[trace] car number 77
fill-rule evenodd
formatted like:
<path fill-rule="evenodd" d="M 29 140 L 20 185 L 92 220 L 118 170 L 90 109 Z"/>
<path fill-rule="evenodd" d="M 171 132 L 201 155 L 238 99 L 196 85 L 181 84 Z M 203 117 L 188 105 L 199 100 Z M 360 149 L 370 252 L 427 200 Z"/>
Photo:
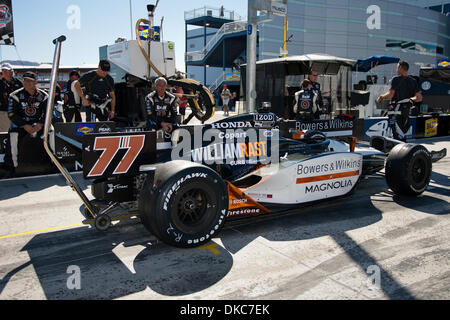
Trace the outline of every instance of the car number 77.
<path fill-rule="evenodd" d="M 145 139 L 145 135 L 137 135 L 133 136 L 100 137 L 95 138 L 93 151 L 103 151 L 102 153 L 87 176 L 88 177 L 93 177 L 102 176 L 110 165 L 119 150 L 123 149 L 127 149 L 127 151 L 114 171 L 113 174 L 118 175 L 127 173 L 144 147 Z"/>

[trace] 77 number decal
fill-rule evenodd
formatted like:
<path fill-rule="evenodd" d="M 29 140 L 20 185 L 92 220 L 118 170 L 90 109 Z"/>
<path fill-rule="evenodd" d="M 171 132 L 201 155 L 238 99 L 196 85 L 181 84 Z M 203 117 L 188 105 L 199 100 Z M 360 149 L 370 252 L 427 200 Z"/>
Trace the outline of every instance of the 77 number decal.
<path fill-rule="evenodd" d="M 127 173 L 144 147 L 145 139 L 145 135 L 136 135 L 132 136 L 101 137 L 95 139 L 93 150 L 96 151 L 103 151 L 99 158 L 90 171 L 87 177 L 95 177 L 102 176 L 110 165 L 119 150 L 126 149 L 127 151 L 115 169 L 113 174 L 118 175 Z"/>

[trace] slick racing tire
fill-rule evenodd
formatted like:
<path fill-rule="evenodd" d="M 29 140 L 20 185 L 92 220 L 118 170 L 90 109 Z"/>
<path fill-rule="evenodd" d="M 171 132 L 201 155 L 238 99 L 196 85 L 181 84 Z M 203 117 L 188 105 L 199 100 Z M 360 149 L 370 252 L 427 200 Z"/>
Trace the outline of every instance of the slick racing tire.
<path fill-rule="evenodd" d="M 410 144 L 399 144 L 394 147 L 389 154 L 386 162 L 385 173 L 387 183 L 390 189 L 395 193 L 400 195 L 415 196 L 422 194 L 426 189 L 430 181 L 432 170 L 432 163 L 430 155 L 426 148 L 420 145 Z"/>
<path fill-rule="evenodd" d="M 175 80 L 169 79 L 168 84 L 172 86 L 180 86 L 185 94 L 195 95 L 199 98 L 188 98 L 188 104 L 194 115 L 199 121 L 204 122 L 210 119 L 214 115 L 215 111 L 215 101 L 213 96 L 209 90 L 199 82 L 191 79 L 183 79 Z"/>
<path fill-rule="evenodd" d="M 154 180 L 145 182 L 139 198 L 139 207 L 142 222 L 147 229 L 163 242 L 170 245 L 182 248 L 196 247 L 211 240 L 222 228 L 228 213 L 228 192 L 227 185 L 216 172 L 205 166 L 186 161 L 176 160 L 156 166 L 156 170 Z"/>

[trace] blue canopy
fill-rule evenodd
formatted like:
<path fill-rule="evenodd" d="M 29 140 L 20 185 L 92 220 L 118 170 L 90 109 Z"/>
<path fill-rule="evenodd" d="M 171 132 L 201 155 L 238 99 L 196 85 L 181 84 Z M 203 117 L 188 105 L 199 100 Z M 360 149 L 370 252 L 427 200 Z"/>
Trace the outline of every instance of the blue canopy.
<path fill-rule="evenodd" d="M 352 71 L 365 72 L 367 72 L 373 68 L 379 65 L 397 63 L 401 60 L 400 59 L 392 56 L 388 56 L 376 55 L 378 56 L 373 56 L 365 59 L 361 59 L 357 60 L 356 64 L 352 66 Z"/>

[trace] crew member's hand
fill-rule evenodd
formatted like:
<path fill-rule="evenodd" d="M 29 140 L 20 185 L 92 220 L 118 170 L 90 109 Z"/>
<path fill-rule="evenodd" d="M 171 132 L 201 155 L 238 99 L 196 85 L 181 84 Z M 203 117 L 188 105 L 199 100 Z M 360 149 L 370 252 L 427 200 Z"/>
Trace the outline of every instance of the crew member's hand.
<path fill-rule="evenodd" d="M 115 111 L 110 111 L 109 114 L 109 119 L 113 119 L 115 116 Z"/>
<path fill-rule="evenodd" d="M 88 107 L 86 106 L 90 106 L 90 104 L 89 100 L 84 97 L 82 97 L 82 105 Z"/>
<path fill-rule="evenodd" d="M 34 127 L 31 125 L 27 125 L 29 124 L 25 125 L 24 124 L 23 128 L 27 133 L 32 134 L 36 132 Z"/>
<path fill-rule="evenodd" d="M 161 125 L 163 130 L 168 133 L 171 133 L 173 129 L 173 127 L 171 123 L 162 122 Z"/>
<path fill-rule="evenodd" d="M 39 132 L 41 129 L 42 131 L 43 125 L 42 123 L 38 123 L 34 125 L 33 126 L 34 132 Z"/>
<path fill-rule="evenodd" d="M 376 103 L 379 104 L 381 103 L 382 99 L 381 98 L 383 97 L 379 96 L 376 100 Z"/>

